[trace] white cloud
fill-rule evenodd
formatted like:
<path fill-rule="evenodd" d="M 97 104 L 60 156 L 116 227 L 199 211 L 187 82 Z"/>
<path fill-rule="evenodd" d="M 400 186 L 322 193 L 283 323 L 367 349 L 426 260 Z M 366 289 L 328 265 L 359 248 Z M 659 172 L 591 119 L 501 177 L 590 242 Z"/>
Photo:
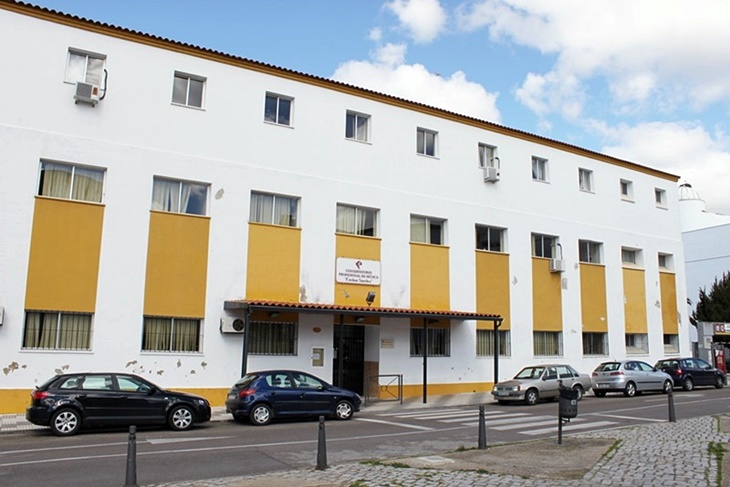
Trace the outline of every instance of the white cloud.
<path fill-rule="evenodd" d="M 376 28 L 371 29 L 369 33 L 368 38 L 369 40 L 377 42 L 381 40 L 383 36 L 382 29 L 378 27 L 374 27 Z"/>
<path fill-rule="evenodd" d="M 444 28 L 447 18 L 446 12 L 441 6 L 438 0 L 393 0 L 384 6 L 398 17 L 399 21 L 416 43 L 426 43 L 432 41 L 441 33 Z"/>

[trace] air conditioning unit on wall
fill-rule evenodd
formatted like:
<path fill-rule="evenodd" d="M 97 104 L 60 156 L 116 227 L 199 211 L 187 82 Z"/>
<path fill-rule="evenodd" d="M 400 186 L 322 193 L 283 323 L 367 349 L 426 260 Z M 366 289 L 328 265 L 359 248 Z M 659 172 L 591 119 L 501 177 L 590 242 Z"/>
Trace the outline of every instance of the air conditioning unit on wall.
<path fill-rule="evenodd" d="M 92 84 L 81 82 L 76 82 L 76 89 L 74 97 L 76 103 L 80 102 L 92 104 L 90 105 L 94 106 L 100 100 L 99 91 L 100 91 L 98 86 Z"/>
<path fill-rule="evenodd" d="M 561 259 L 550 259 L 550 271 L 553 272 L 564 272 L 565 270 L 565 261 Z"/>
<path fill-rule="evenodd" d="M 244 333 L 244 320 L 240 318 L 232 317 L 222 317 L 220 323 L 220 329 L 221 333 Z"/>
<path fill-rule="evenodd" d="M 493 183 L 500 180 L 500 173 L 499 168 L 495 167 L 488 167 L 483 167 L 484 173 L 484 182 L 489 182 Z"/>

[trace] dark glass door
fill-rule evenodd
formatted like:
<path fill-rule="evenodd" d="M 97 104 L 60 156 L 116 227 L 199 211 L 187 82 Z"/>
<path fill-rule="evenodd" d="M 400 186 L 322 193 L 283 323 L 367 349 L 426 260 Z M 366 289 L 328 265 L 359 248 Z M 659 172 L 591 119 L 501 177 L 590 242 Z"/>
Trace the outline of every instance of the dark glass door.
<path fill-rule="evenodd" d="M 364 327 L 353 325 L 342 325 L 336 324 L 334 328 L 334 364 L 333 385 L 350 390 L 362 395 L 364 392 Z M 342 372 L 340 375 L 340 363 L 342 363 Z"/>

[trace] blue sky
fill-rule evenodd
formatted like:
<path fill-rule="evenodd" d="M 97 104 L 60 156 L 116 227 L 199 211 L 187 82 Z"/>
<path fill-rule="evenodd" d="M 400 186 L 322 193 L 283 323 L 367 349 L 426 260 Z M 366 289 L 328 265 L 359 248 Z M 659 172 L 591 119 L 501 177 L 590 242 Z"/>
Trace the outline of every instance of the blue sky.
<path fill-rule="evenodd" d="M 716 0 L 170 0 L 36 0 L 29 3 L 299 71 L 333 79 L 439 107 L 569 143 L 676 174 L 692 185 L 706 202 L 707 210 L 730 214 L 730 146 L 728 111 L 730 104 L 730 2 Z"/>

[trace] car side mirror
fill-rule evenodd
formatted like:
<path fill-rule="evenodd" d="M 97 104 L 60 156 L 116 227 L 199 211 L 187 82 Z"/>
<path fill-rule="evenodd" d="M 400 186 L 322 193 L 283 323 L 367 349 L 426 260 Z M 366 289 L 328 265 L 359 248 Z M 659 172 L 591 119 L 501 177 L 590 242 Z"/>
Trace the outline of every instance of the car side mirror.
<path fill-rule="evenodd" d="M 152 387 L 147 391 L 147 395 L 153 395 L 157 390 L 157 388 L 156 387 Z"/>

